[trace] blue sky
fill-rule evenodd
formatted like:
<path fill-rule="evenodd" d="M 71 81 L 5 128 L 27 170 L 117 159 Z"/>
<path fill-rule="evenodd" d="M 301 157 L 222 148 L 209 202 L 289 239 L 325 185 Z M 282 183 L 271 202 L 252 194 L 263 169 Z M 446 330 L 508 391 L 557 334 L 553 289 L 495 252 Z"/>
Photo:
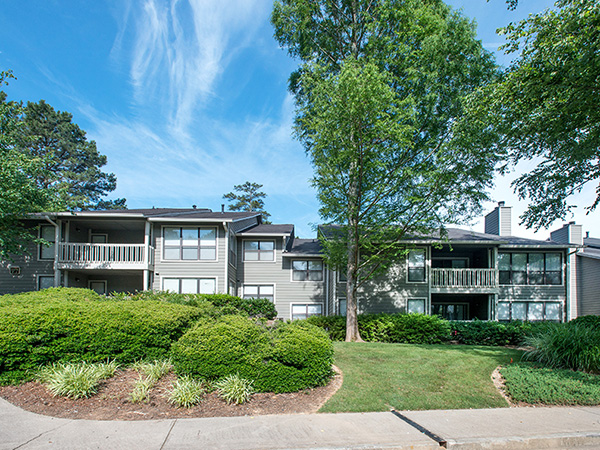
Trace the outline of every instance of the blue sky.
<path fill-rule="evenodd" d="M 288 75 L 298 65 L 275 43 L 269 17 L 273 0 L 123 0 L 84 2 L 77 0 L 4 0 L 0 8 L 0 70 L 12 69 L 17 78 L 5 89 L 10 99 L 38 101 L 44 99 L 56 109 L 71 112 L 76 122 L 96 141 L 100 152 L 108 156 L 107 170 L 116 174 L 119 185 L 113 196 L 126 198 L 129 207 L 189 207 L 193 204 L 218 210 L 224 201 L 221 196 L 247 180 L 262 183 L 267 194 L 266 206 L 274 223 L 294 223 L 299 237 L 315 236 L 311 225 L 319 223 L 318 203 L 309 181 L 313 171 L 302 147 L 292 137 L 294 102 L 287 90 Z M 478 22 L 478 35 L 486 48 L 494 52 L 503 41 L 494 31 L 499 27 L 553 5 L 551 0 L 522 0 L 516 11 L 507 11 L 504 0 L 451 0 L 450 4 Z M 533 236 L 532 232 L 516 228 L 518 215 L 526 208 L 510 191 L 508 178 L 499 179 L 493 197 L 514 207 L 513 231 L 522 235 Z M 595 190 L 591 187 L 576 198 L 581 210 L 574 218 L 588 231 L 597 213 L 585 217 L 582 206 L 591 203 Z M 507 65 L 511 58 L 496 51 L 499 64 Z M 483 232 L 481 224 L 474 223 L 473 229 Z M 545 239 L 548 233 L 543 231 L 536 237 Z"/>

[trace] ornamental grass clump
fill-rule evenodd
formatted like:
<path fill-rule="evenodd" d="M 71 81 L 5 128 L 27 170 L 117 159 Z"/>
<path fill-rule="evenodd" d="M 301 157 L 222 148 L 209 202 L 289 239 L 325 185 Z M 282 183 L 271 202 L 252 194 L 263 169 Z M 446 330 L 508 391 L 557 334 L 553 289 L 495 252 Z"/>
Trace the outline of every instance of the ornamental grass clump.
<path fill-rule="evenodd" d="M 214 383 L 214 385 L 220 397 L 228 403 L 241 404 L 245 403 L 250 400 L 254 392 L 253 382 L 242 378 L 237 373 L 223 378 Z"/>
<path fill-rule="evenodd" d="M 76 363 L 63 363 L 55 364 L 40 369 L 38 376 L 39 381 L 46 385 L 46 386 L 54 396 L 62 396 L 74 399 L 83 398 L 88 398 L 96 393 L 100 381 L 109 378 L 113 376 L 118 367 L 115 361 L 105 363 L 101 363 L 93 364 L 84 362 Z"/>
<path fill-rule="evenodd" d="M 189 408 L 201 402 L 206 392 L 203 382 L 187 376 L 183 376 L 173 382 L 171 392 L 170 390 L 168 400 L 172 403 L 179 407 L 184 407 Z"/>
<path fill-rule="evenodd" d="M 589 327 L 576 323 L 567 323 L 552 327 L 525 339 L 525 345 L 532 348 L 524 354 L 524 359 L 537 362 L 548 367 L 562 368 L 592 373 L 600 374 L 600 328 Z"/>
<path fill-rule="evenodd" d="M 146 402 L 149 401 L 149 392 L 159 380 L 170 372 L 172 368 L 171 360 L 156 360 L 153 362 L 144 362 L 142 361 L 134 363 L 132 367 L 139 373 L 139 378 L 136 382 L 133 390 L 130 395 L 130 401 L 134 403 Z"/>

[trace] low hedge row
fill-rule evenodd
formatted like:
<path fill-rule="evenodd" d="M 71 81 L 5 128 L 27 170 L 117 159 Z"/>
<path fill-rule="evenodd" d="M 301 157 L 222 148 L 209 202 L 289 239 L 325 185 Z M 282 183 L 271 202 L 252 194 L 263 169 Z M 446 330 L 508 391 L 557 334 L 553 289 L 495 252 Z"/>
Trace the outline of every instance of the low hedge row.
<path fill-rule="evenodd" d="M 215 320 L 202 320 L 173 345 L 171 355 L 175 369 L 178 373 L 212 380 L 235 374 L 253 381 L 257 392 L 290 392 L 325 384 L 330 377 L 333 358 L 333 346 L 324 331 L 305 322 L 300 321 L 276 324 L 273 328 L 268 328 L 249 318 L 237 315 L 221 317 Z"/>
<path fill-rule="evenodd" d="M 454 321 L 450 322 L 451 334 L 451 340 L 468 345 L 488 345 L 492 346 L 521 345 L 527 337 L 538 334 L 550 327 L 560 325 L 553 322 L 525 322 L 521 321 L 499 322 L 474 320 L 472 321 Z"/>
<path fill-rule="evenodd" d="M 437 316 L 432 316 L 421 314 L 359 314 L 358 319 L 358 326 L 360 334 L 363 340 L 371 342 L 426 344 L 442 343 L 448 340 L 450 335 L 449 322 Z M 332 340 L 341 341 L 345 339 L 346 329 L 346 318 L 341 316 L 314 316 L 307 319 L 309 323 L 324 329 Z"/>
<path fill-rule="evenodd" d="M 269 319 L 273 319 L 277 316 L 277 312 L 273 303 L 267 299 L 244 299 L 239 297 L 226 294 L 180 294 L 169 292 L 163 292 L 143 291 L 133 294 L 121 293 L 112 294 L 112 298 L 123 300 L 146 301 L 161 301 L 203 308 L 207 313 L 211 312 L 214 316 L 241 313 L 247 314 L 251 317 L 263 317 Z M 208 311 L 208 302 L 218 308 L 218 310 Z"/>
<path fill-rule="evenodd" d="M 191 325 L 203 316 L 203 310 L 199 308 L 156 301 L 146 301 L 142 308 L 139 302 L 129 300 L 117 301 L 100 296 L 88 289 L 55 288 L 44 291 L 0 296 L 0 382 L 4 383 L 22 380 L 28 377 L 28 372 L 42 365 L 60 361 L 78 361 L 83 360 L 91 362 L 113 359 L 124 365 L 140 359 L 159 359 L 168 356 L 172 343 L 179 339 Z"/>

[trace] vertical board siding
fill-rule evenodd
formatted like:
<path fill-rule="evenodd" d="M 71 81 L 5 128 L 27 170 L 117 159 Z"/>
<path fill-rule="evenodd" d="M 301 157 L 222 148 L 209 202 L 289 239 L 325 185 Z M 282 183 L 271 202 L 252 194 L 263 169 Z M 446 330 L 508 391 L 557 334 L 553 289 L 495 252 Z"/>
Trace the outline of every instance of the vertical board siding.
<path fill-rule="evenodd" d="M 577 316 L 588 315 L 600 315 L 600 260 L 582 256 L 578 256 L 578 272 L 579 276 L 578 297 L 579 298 Z"/>

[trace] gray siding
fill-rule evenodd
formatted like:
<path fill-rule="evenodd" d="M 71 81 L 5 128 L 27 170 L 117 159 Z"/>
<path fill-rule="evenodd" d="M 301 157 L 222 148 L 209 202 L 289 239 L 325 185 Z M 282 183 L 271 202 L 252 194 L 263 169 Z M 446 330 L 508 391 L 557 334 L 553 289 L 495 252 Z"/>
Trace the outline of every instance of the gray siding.
<path fill-rule="evenodd" d="M 600 315 L 600 260 L 582 256 L 578 256 L 578 276 L 579 274 L 578 297 L 579 298 L 577 315 Z"/>
<path fill-rule="evenodd" d="M 216 285 L 216 291 L 220 293 L 227 292 L 227 283 L 226 274 L 227 256 L 225 252 L 226 247 L 225 240 L 225 232 L 221 224 L 209 225 L 211 224 L 202 224 L 198 226 L 205 227 L 215 227 L 217 230 L 217 259 L 214 261 L 192 261 L 188 260 L 182 261 L 170 261 L 163 260 L 163 247 L 162 230 L 163 226 L 174 227 L 181 226 L 186 227 L 198 225 L 191 225 L 188 223 L 154 223 L 153 242 L 155 249 L 154 274 L 153 290 L 162 290 L 162 278 L 214 278 L 217 280 Z"/>
<path fill-rule="evenodd" d="M 511 227 L 512 217 L 512 207 L 498 206 L 491 212 L 485 216 L 485 233 L 503 236 L 510 236 L 512 233 Z"/>
<path fill-rule="evenodd" d="M 29 255 L 15 256 L 13 261 L 0 261 L 0 295 L 7 294 L 12 294 L 37 290 L 37 278 L 39 275 L 54 276 L 54 265 L 53 261 L 47 260 L 38 260 L 38 246 L 31 244 L 28 249 Z M 12 266 L 19 266 L 21 271 L 20 275 L 11 275 L 9 269 Z"/>
<path fill-rule="evenodd" d="M 323 315 L 327 309 L 325 303 L 326 297 L 326 288 L 325 281 L 313 281 L 299 282 L 291 280 L 292 276 L 291 266 L 292 260 L 315 260 L 315 258 L 283 258 L 282 253 L 284 242 L 283 237 L 271 238 L 238 238 L 238 279 L 242 282 L 238 283 L 238 295 L 243 295 L 243 285 L 274 285 L 275 303 L 279 318 L 291 319 L 291 304 L 297 304 L 318 303 L 322 305 Z M 243 240 L 275 240 L 275 261 L 243 261 Z"/>
<path fill-rule="evenodd" d="M 378 277 L 366 283 L 360 288 L 358 298 L 358 307 L 359 313 L 405 313 L 408 299 L 424 299 L 426 304 L 429 305 L 429 284 L 427 279 L 425 283 L 409 283 L 407 280 L 407 265 L 404 261 L 391 267 L 386 275 Z"/>
<path fill-rule="evenodd" d="M 565 226 L 561 228 L 552 232 L 551 232 L 550 236 L 552 241 L 559 243 L 569 243 L 569 233 L 568 226 Z"/>

